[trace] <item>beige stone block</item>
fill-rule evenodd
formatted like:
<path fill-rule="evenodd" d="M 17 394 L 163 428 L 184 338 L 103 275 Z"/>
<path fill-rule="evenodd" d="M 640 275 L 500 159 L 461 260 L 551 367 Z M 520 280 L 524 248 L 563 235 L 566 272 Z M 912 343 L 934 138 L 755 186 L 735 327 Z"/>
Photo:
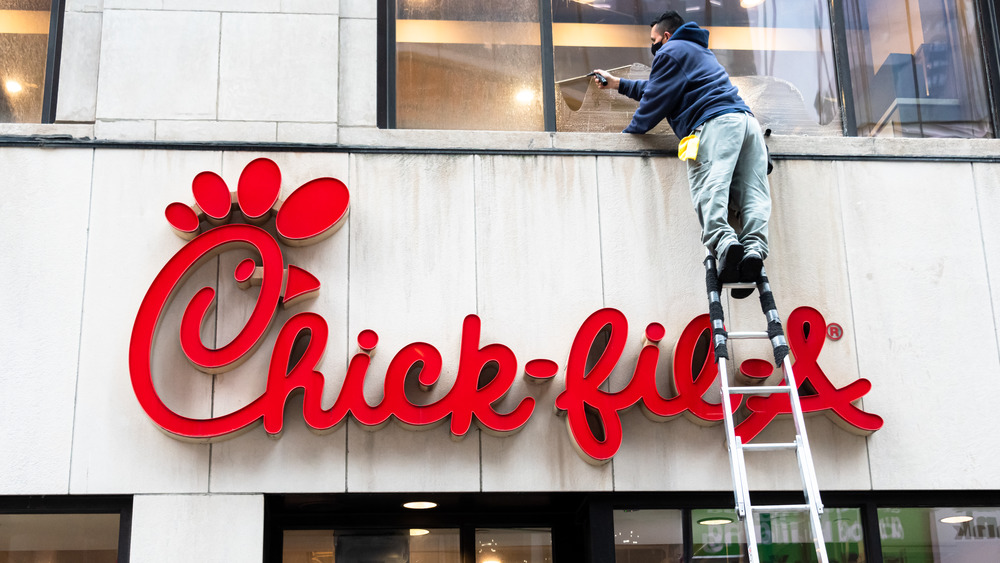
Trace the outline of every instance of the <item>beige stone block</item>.
<path fill-rule="evenodd" d="M 97 118 L 102 119 L 211 119 L 216 118 L 220 17 L 219 13 L 110 10 L 104 13 L 97 109 Z"/>
<path fill-rule="evenodd" d="M 0 325 L 0 355 L 5 359 L 0 375 L 0 428 L 5 429 L 0 435 L 0 495 L 67 494 L 71 454 L 74 409 L 87 247 L 88 209 L 90 200 L 91 150 L 56 151 L 30 148 L 0 148 L 0 166 L 4 171 L 6 189 L 0 205 L 5 227 L 0 232 L 0 254 L 4 257 L 5 273 L 0 280 L 0 304 L 8 321 Z"/>
<path fill-rule="evenodd" d="M 343 18 L 340 23 L 341 43 L 340 72 L 339 121 L 342 126 L 358 126 L 375 127 L 377 119 L 377 74 L 378 70 L 377 57 L 377 24 L 375 20 Z"/>
<path fill-rule="evenodd" d="M 366 0 L 340 0 L 340 14 L 346 18 L 360 18 L 375 19 L 377 16 L 377 3 Z M 337 0 L 330 0 L 332 2 Z"/>
<path fill-rule="evenodd" d="M 62 138 L 75 138 L 82 139 L 94 137 L 94 124 L 60 124 L 0 123 L 0 136 L 10 136 Z"/>
<path fill-rule="evenodd" d="M 328 145 L 332 145 L 337 144 L 338 138 L 338 128 L 336 124 L 320 123 L 307 123 L 279 122 L 277 125 L 277 141 L 291 143 L 304 143 Z"/>
<path fill-rule="evenodd" d="M 276 138 L 276 124 L 272 122 L 222 121 L 190 121 L 158 120 L 156 124 L 156 140 L 165 141 L 225 141 L 248 142 L 273 142 Z"/>
<path fill-rule="evenodd" d="M 288 13 L 339 14 L 339 0 L 281 0 L 281 11 Z"/>
<path fill-rule="evenodd" d="M 223 14 L 219 88 L 219 118 L 229 120 L 315 122 L 337 122 L 338 17 L 334 16 L 310 14 L 230 14 Z"/>
<path fill-rule="evenodd" d="M 56 117 L 56 121 L 93 122 L 96 114 L 98 73 L 101 45 L 102 14 L 98 12 L 66 12 L 64 18 Z"/>
<path fill-rule="evenodd" d="M 98 120 L 94 126 L 96 138 L 100 139 L 130 141 L 147 141 L 155 139 L 156 122 L 149 120 L 136 120 L 110 121 Z"/>
<path fill-rule="evenodd" d="M 994 411 L 989 393 L 969 393 L 970 389 L 985 389 L 994 383 L 999 369 L 993 318 L 983 312 L 983 304 L 989 301 L 987 272 L 972 170 L 970 163 L 877 163 L 838 163 L 844 218 L 844 229 L 860 375 L 871 380 L 874 388 L 863 400 L 864 409 L 884 417 L 885 426 L 868 439 L 873 488 L 880 489 L 995 488 L 1000 481 L 1000 464 L 997 459 L 998 438 L 989 433 L 956 431 L 947 413 L 962 413 L 954 420 L 964 428 L 988 427 Z M 900 459 L 908 460 L 902 469 Z"/>
<path fill-rule="evenodd" d="M 279 11 L 281 0 L 161 0 L 163 4 L 163 9 L 168 10 L 208 11 L 245 13 L 250 12 L 275 12 Z"/>
<path fill-rule="evenodd" d="M 371 127 L 340 127 L 340 144 L 354 146 L 365 146 L 411 148 L 460 149 L 543 150 L 551 148 L 551 134 L 542 132 L 497 132 L 434 130 L 379 129 Z"/>
<path fill-rule="evenodd" d="M 66 12 L 101 12 L 104 7 L 104 0 L 66 0 L 65 8 Z"/>

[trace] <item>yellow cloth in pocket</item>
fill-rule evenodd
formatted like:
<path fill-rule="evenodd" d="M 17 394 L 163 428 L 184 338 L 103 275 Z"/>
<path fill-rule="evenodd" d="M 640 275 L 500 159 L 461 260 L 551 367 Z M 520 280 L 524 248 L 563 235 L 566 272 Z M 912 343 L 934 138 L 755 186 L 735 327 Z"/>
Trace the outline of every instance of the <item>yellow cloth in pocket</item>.
<path fill-rule="evenodd" d="M 696 134 L 691 134 L 680 141 L 678 149 L 678 155 L 681 160 L 696 160 L 699 146 L 699 140 Z"/>

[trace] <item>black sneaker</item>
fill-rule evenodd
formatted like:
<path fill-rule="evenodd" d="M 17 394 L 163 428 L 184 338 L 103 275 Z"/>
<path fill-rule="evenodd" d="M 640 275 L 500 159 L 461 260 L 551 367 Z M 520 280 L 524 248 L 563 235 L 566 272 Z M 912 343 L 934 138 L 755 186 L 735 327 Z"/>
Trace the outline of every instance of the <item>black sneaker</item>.
<path fill-rule="evenodd" d="M 746 252 L 739 263 L 738 270 L 738 278 L 740 282 L 751 283 L 757 283 L 763 266 L 763 259 L 757 250 L 751 250 Z"/>
<path fill-rule="evenodd" d="M 722 251 L 718 256 L 719 268 L 718 275 L 720 284 L 731 283 L 737 282 L 739 278 L 740 265 L 744 257 L 744 248 L 740 243 L 736 242 L 731 244 Z"/>

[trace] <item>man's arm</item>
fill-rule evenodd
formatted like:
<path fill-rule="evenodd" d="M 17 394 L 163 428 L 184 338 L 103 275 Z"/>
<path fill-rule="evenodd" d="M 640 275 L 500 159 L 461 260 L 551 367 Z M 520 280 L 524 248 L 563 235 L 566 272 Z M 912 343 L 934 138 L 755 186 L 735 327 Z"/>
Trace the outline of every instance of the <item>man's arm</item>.
<path fill-rule="evenodd" d="M 623 132 L 640 134 L 645 133 L 654 127 L 662 120 L 675 113 L 675 108 L 681 96 L 684 78 L 681 74 L 679 65 L 666 52 L 654 58 L 649 80 L 645 81 L 630 81 L 622 80 L 618 91 L 630 97 L 636 89 L 641 88 L 640 96 L 639 105 L 630 124 Z M 622 91 L 629 88 L 629 92 Z"/>
<path fill-rule="evenodd" d="M 641 100 L 646 83 L 646 80 L 633 80 L 618 78 L 603 70 L 596 69 L 592 72 L 602 77 L 607 81 L 602 83 L 599 78 L 595 77 L 594 82 L 599 89 L 615 89 L 621 94 L 631 98 L 637 101 Z"/>

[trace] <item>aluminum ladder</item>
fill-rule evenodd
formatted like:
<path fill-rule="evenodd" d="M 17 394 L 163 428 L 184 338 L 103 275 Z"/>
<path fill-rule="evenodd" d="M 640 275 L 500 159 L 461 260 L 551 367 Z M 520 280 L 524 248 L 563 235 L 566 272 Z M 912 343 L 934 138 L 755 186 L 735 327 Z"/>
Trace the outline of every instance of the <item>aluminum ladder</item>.
<path fill-rule="evenodd" d="M 793 372 L 787 343 L 766 274 L 763 268 L 756 283 L 719 284 L 715 258 L 709 254 L 705 261 L 709 309 L 713 335 L 713 344 L 721 386 L 721 397 L 734 492 L 736 511 L 745 528 L 749 563 L 760 563 L 754 520 L 754 513 L 789 512 L 808 512 L 818 563 L 829 563 L 820 519 L 823 509 L 797 387 Z M 749 395 L 763 395 L 772 393 L 788 393 L 796 434 L 795 441 L 787 443 L 744 443 L 736 434 L 730 394 Z M 795 450 L 806 504 L 774 505 L 753 505 L 751 501 L 744 452 L 748 451 L 759 452 Z M 776 365 L 782 366 L 784 378 L 780 385 L 768 386 L 729 386 L 726 364 L 729 357 L 727 339 L 768 339 L 772 346 Z M 728 289 L 747 289 L 756 288 L 767 324 L 767 330 L 763 332 L 727 332 L 724 325 L 724 316 L 721 300 L 721 291 Z"/>

